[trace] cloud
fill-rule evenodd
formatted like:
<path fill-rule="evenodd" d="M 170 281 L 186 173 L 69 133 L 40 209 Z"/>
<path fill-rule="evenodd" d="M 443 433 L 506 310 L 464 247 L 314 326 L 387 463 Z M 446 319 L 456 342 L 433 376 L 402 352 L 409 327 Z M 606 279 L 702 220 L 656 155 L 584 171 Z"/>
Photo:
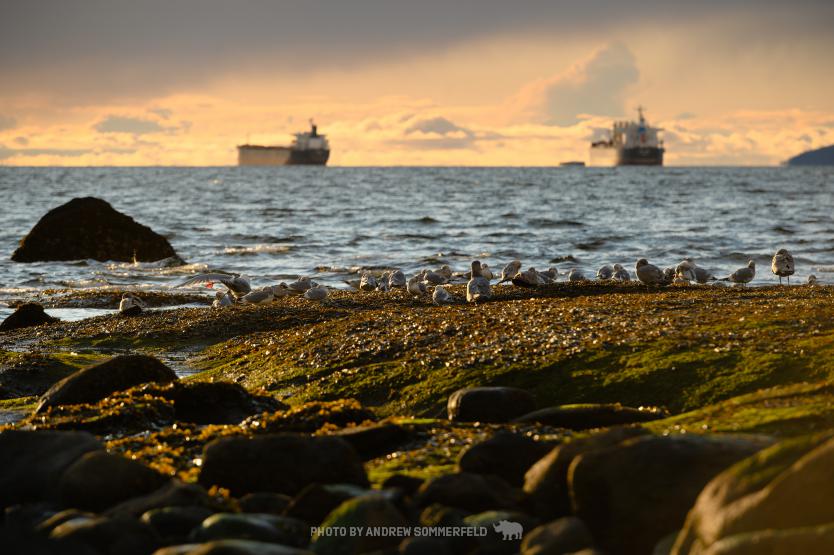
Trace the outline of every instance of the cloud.
<path fill-rule="evenodd" d="M 13 157 L 19 156 L 36 157 L 45 156 L 68 157 L 73 158 L 82 156 L 91 152 L 91 149 L 72 149 L 50 148 L 30 148 L 18 149 L 10 148 L 0 145 L 0 159 L 7 159 Z"/>
<path fill-rule="evenodd" d="M 17 123 L 16 119 L 10 116 L 7 116 L 0 114 L 0 131 L 16 128 Z"/>
<path fill-rule="evenodd" d="M 94 125 L 94 129 L 101 133 L 126 133 L 138 135 L 163 132 L 167 129 L 155 121 L 139 118 L 110 115 Z"/>
<path fill-rule="evenodd" d="M 511 102 L 510 112 L 519 120 L 552 125 L 571 125 L 579 121 L 581 114 L 619 116 L 624 113 L 624 101 L 629 88 L 638 82 L 640 74 L 633 53 L 623 43 L 613 43 L 605 46 L 592 53 L 590 57 L 576 64 L 564 72 L 526 85 Z"/>

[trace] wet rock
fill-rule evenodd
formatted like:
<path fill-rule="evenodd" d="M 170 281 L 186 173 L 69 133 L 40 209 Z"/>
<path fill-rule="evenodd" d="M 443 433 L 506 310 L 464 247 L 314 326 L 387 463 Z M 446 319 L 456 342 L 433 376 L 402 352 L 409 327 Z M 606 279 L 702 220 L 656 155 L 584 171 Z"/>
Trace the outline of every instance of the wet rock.
<path fill-rule="evenodd" d="M 569 466 L 575 457 L 583 453 L 616 445 L 628 439 L 649 434 L 644 429 L 620 427 L 593 434 L 584 438 L 570 440 L 556 447 L 529 468 L 525 476 L 524 491 L 527 496 L 526 504 L 532 513 L 545 518 L 552 519 L 570 514 L 571 509 L 567 478 Z"/>
<path fill-rule="evenodd" d="M 382 489 L 398 489 L 409 496 L 413 496 L 424 482 L 422 478 L 400 474 L 394 474 L 385 479 L 385 480 L 382 484 Z"/>
<path fill-rule="evenodd" d="M 109 509 L 106 513 L 111 516 L 127 516 L 135 518 L 150 510 L 168 507 L 177 507 L 181 506 L 188 507 L 194 506 L 207 507 L 215 512 L 221 509 L 202 487 L 196 484 L 188 484 L 175 480 L 171 480 L 162 487 L 146 495 L 127 500 Z"/>
<path fill-rule="evenodd" d="M 285 515 L 300 519 L 313 525 L 319 524 L 335 509 L 345 501 L 367 494 L 368 490 L 357 486 L 341 484 L 311 484 L 306 487 L 293 499 L 285 511 Z"/>
<path fill-rule="evenodd" d="M 46 314 L 42 305 L 33 302 L 23 304 L 17 307 L 17 309 L 0 323 L 0 332 L 52 323 L 60 320 Z"/>
<path fill-rule="evenodd" d="M 236 424 L 253 415 L 287 407 L 271 397 L 252 395 L 238 384 L 226 382 L 191 382 L 187 383 L 177 382 L 170 389 L 163 391 L 163 396 L 173 401 L 177 420 L 199 424 Z"/>
<path fill-rule="evenodd" d="M 239 499 L 238 504 L 242 512 L 256 513 L 283 514 L 291 504 L 293 498 L 287 495 L 269 492 L 258 492 L 245 495 Z"/>
<path fill-rule="evenodd" d="M 581 405 L 567 405 L 544 408 L 524 415 L 514 421 L 524 423 L 533 422 L 550 426 L 578 430 L 583 430 L 645 422 L 664 418 L 669 415 L 660 409 L 640 409 L 614 404 L 585 404 Z"/>
<path fill-rule="evenodd" d="M 67 405 L 98 402 L 114 392 L 126 390 L 137 385 L 150 382 L 166 383 L 177 380 L 175 373 L 168 367 L 153 357 L 142 355 L 125 355 L 115 357 L 99 364 L 82 369 L 56 383 L 43 395 L 35 412 L 40 413 L 51 407 Z"/>
<path fill-rule="evenodd" d="M 395 451 L 397 446 L 408 440 L 410 436 L 409 432 L 400 426 L 388 423 L 349 427 L 333 434 L 351 444 L 363 460 L 369 460 Z"/>
<path fill-rule="evenodd" d="M 64 470 L 86 453 L 103 449 L 101 444 L 93 435 L 82 432 L 61 432 L 6 430 L 0 433 L 0 507 L 5 507 L 13 504 L 54 498 L 58 483 Z"/>
<path fill-rule="evenodd" d="M 326 532 L 327 528 L 337 530 L 341 527 L 362 527 L 366 529 L 373 527 L 385 528 L 408 527 L 410 523 L 389 500 L 378 494 L 371 494 L 346 501 L 331 513 L 322 524 L 323 533 L 314 537 L 309 549 L 318 555 L 356 555 L 373 551 L 396 547 L 403 540 L 407 533 L 376 536 L 367 534 L 346 537 L 340 534 L 330 535 Z"/>
<path fill-rule="evenodd" d="M 324 436 L 314 437 L 298 434 L 270 434 L 251 438 L 223 438 L 214 440 L 205 447 L 199 481 L 204 486 L 216 485 L 230 489 L 233 495 L 262 491 L 268 491 L 293 495 L 311 483 L 348 483 L 367 487 L 368 481 L 360 459 L 352 447 L 340 438 Z"/>
<path fill-rule="evenodd" d="M 593 538 L 582 520 L 575 517 L 564 517 L 537 527 L 525 534 L 521 547 L 521 555 L 560 555 L 570 553 L 593 547 Z"/>
<path fill-rule="evenodd" d="M 703 553 L 754 553 L 758 541 L 765 541 L 771 553 L 829 553 L 834 547 L 834 531 L 830 523 L 834 522 L 834 443 L 830 432 L 788 440 L 762 451 L 731 467 L 714 478 L 701 492 L 672 551 L 676 555 Z"/>
<path fill-rule="evenodd" d="M 716 475 L 727 467 L 768 445 L 760 439 L 721 436 L 717 437 L 691 436 L 647 436 L 632 439 L 613 447 L 584 453 L 573 460 L 568 473 L 569 488 L 575 514 L 587 524 L 599 546 L 605 550 L 628 555 L 650 553 L 655 544 L 666 535 L 680 528 L 689 509 L 704 486 Z"/>
<path fill-rule="evenodd" d="M 533 396 L 528 392 L 517 388 L 505 387 L 471 387 L 455 391 L 448 399 L 447 408 L 449 420 L 467 422 L 507 422 L 522 415 L 529 413 L 535 409 L 535 402 Z"/>
<path fill-rule="evenodd" d="M 429 527 L 440 527 L 444 528 L 451 527 L 457 528 L 468 527 L 464 519 L 469 516 L 469 512 L 458 508 L 448 507 L 438 504 L 432 504 L 424 509 L 419 516 L 419 521 L 422 526 Z M 462 535 L 456 536 L 443 537 L 444 542 L 450 547 L 453 553 L 470 553 L 477 549 L 479 544 L 478 538 L 473 535 Z"/>
<path fill-rule="evenodd" d="M 466 449 L 461 455 L 458 462 L 458 466 L 461 472 L 496 475 L 512 486 L 523 486 L 526 471 L 552 448 L 552 445 L 542 444 L 528 437 L 507 431 L 499 431 L 488 439 Z"/>
<path fill-rule="evenodd" d="M 46 392 L 54 383 L 77 371 L 77 369 L 52 356 L 38 353 L 7 353 L 8 357 L 1 357 L 0 368 L 0 399 L 16 399 L 22 397 L 39 396 Z"/>
<path fill-rule="evenodd" d="M 182 506 L 180 507 L 166 507 L 150 510 L 142 514 L 140 520 L 151 527 L 160 539 L 166 543 L 184 542 L 188 540 L 190 533 L 206 519 L 212 515 L 212 510 L 202 506 Z"/>
<path fill-rule="evenodd" d="M 226 539 L 239 539 L 281 544 L 296 547 L 306 545 L 310 538 L 309 525 L 297 519 L 268 514 L 252 513 L 218 513 L 207 518 L 192 532 L 192 540 L 199 542 Z"/>
<path fill-rule="evenodd" d="M 414 537 L 407 538 L 401 542 L 398 548 L 399 555 L 453 555 L 453 551 L 449 543 L 438 537 Z"/>
<path fill-rule="evenodd" d="M 147 494 L 158 489 L 170 479 L 138 462 L 121 456 L 100 451 L 95 451 L 82 456 L 64 471 L 58 485 L 59 496 L 66 505 L 93 511 L 101 511 L 128 499 Z"/>
<path fill-rule="evenodd" d="M 485 534 L 476 536 L 479 545 L 478 552 L 487 555 L 511 555 L 519 552 L 524 531 L 533 529 L 538 522 L 530 516 L 518 512 L 498 511 L 489 511 L 465 517 L 463 521 L 466 525 L 484 530 Z"/>
<path fill-rule="evenodd" d="M 513 488 L 504 481 L 495 476 L 466 473 L 458 473 L 436 477 L 423 484 L 419 489 L 415 500 L 418 506 L 423 507 L 436 503 L 450 507 L 455 507 L 474 512 L 480 512 L 503 509 L 508 510 L 518 510 L 522 492 Z"/>
<path fill-rule="evenodd" d="M 11 258 L 17 262 L 94 259 L 100 261 L 110 260 L 128 262 L 135 260 L 145 262 L 174 258 L 181 262 L 167 240 L 132 218 L 117 211 L 106 201 L 91 197 L 74 199 L 50 211 L 40 219 L 32 229 L 21 241 Z"/>
<path fill-rule="evenodd" d="M 91 520 L 98 517 L 96 514 L 72 508 L 56 513 L 39 523 L 36 528 L 39 533 L 48 535 L 57 527 L 67 522 L 75 520 Z"/>
<path fill-rule="evenodd" d="M 310 551 L 283 545 L 247 540 L 221 540 L 200 544 L 189 544 L 168 547 L 157 551 L 153 555 L 311 555 Z"/>
<path fill-rule="evenodd" d="M 58 552 L 75 550 L 88 545 L 96 553 L 111 555 L 146 555 L 152 552 L 159 546 L 159 542 L 152 530 L 148 525 L 134 519 L 126 518 L 114 518 L 101 517 L 93 519 L 79 519 L 66 522 L 55 528 L 49 536 L 58 546 Z"/>

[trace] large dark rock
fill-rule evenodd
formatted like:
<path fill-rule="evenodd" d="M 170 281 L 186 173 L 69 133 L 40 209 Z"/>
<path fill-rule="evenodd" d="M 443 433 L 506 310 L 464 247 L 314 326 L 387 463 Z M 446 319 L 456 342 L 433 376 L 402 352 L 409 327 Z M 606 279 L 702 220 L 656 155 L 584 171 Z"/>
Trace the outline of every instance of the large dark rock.
<path fill-rule="evenodd" d="M 294 495 L 310 483 L 347 483 L 368 487 L 368 481 L 361 461 L 355 450 L 343 440 L 335 437 L 312 437 L 300 434 L 270 434 L 251 438 L 220 438 L 209 443 L 204 450 L 199 482 L 205 486 L 218 485 L 229 489 L 234 496 L 259 491 L 269 491 Z"/>
<path fill-rule="evenodd" d="M 540 443 L 528 437 L 507 431 L 499 431 L 488 439 L 470 447 L 461 454 L 458 465 L 461 472 L 484 474 L 492 474 L 500 477 L 512 486 L 522 486 L 524 482 L 524 476 L 528 469 L 551 449 L 552 445 Z"/>
<path fill-rule="evenodd" d="M 410 433 L 399 425 L 388 423 L 381 423 L 372 425 L 348 427 L 333 434 L 352 445 L 363 460 L 369 460 L 395 451 L 399 445 L 409 439 Z"/>
<path fill-rule="evenodd" d="M 42 305 L 33 302 L 23 304 L 17 307 L 15 311 L 0 323 L 0 332 L 52 323 L 59 320 L 46 314 Z"/>
<path fill-rule="evenodd" d="M 60 432 L 7 430 L 0 432 L 0 508 L 14 504 L 45 499 L 54 499 L 58 483 L 64 470 L 86 453 L 104 448 L 93 435 L 82 432 Z"/>
<path fill-rule="evenodd" d="M 175 373 L 168 367 L 153 357 L 142 355 L 124 355 L 115 357 L 97 365 L 84 368 L 56 383 L 43 395 L 35 412 L 39 413 L 55 406 L 98 402 L 116 391 L 122 391 L 141 384 L 151 382 L 165 383 L 177 380 Z"/>
<path fill-rule="evenodd" d="M 167 239 L 112 208 L 106 201 L 91 197 L 74 199 L 48 212 L 21 241 L 19 246 L 12 255 L 12 260 L 18 262 L 94 259 L 100 261 L 110 260 L 128 262 L 134 260 L 145 262 L 155 261 L 178 256 Z"/>
<path fill-rule="evenodd" d="M 513 488 L 496 476 L 465 473 L 438 476 L 424 483 L 418 491 L 416 498 L 417 505 L 421 507 L 437 504 L 458 508 L 473 512 L 482 512 L 492 510 L 518 510 L 522 492 Z"/>
<path fill-rule="evenodd" d="M 476 536 L 479 546 L 476 552 L 485 555 L 513 555 L 518 553 L 522 542 L 522 537 L 525 531 L 532 530 L 538 523 L 537 519 L 523 513 L 511 511 L 489 511 L 468 516 L 463 519 L 465 525 L 487 532 Z"/>
<path fill-rule="evenodd" d="M 291 501 L 284 514 L 307 522 L 313 525 L 318 525 L 336 508 L 344 502 L 351 499 L 369 493 L 366 489 L 355 486 L 340 484 L 311 484 L 306 487 Z"/>
<path fill-rule="evenodd" d="M 644 429 L 620 427 L 599 432 L 583 438 L 571 440 L 556 447 L 529 468 L 525 476 L 524 491 L 527 495 L 526 501 L 531 512 L 545 518 L 556 518 L 570 514 L 571 509 L 567 476 L 569 467 L 574 458 L 583 453 L 616 445 L 628 439 L 648 434 Z"/>
<path fill-rule="evenodd" d="M 692 555 L 700 553 L 755 553 L 765 545 L 769 546 L 767 553 L 834 553 L 834 447 L 834 438 L 827 432 L 819 435 L 788 440 L 760 452 L 726 470 L 712 480 L 701 492 L 673 549 L 674 555 Z"/>
<path fill-rule="evenodd" d="M 310 551 L 284 545 L 250 540 L 229 539 L 209 542 L 202 544 L 187 544 L 168 547 L 157 551 L 152 555 L 312 555 Z"/>
<path fill-rule="evenodd" d="M 390 501 L 380 494 L 371 494 L 347 501 L 334 510 L 322 524 L 323 533 L 314 537 L 310 547 L 312 551 L 318 555 L 356 555 L 396 547 L 408 534 L 398 535 L 394 534 L 378 536 L 366 534 L 354 536 L 339 534 L 330 535 L 325 531 L 329 528 L 337 530 L 344 528 L 361 527 L 364 531 L 370 528 L 409 527 L 409 522 Z"/>
<path fill-rule="evenodd" d="M 170 479 L 136 461 L 121 456 L 100 451 L 84 454 L 64 471 L 58 486 L 59 496 L 66 505 L 93 511 L 100 511 L 111 507 L 122 501 L 147 494 L 158 489 Z"/>
<path fill-rule="evenodd" d="M 722 470 L 768 445 L 764 440 L 721 436 L 715 437 L 693 436 L 647 436 L 629 440 L 613 447 L 585 453 L 574 459 L 568 471 L 568 481 L 575 515 L 586 523 L 597 543 L 603 550 L 625 555 L 650 553 L 660 539 L 681 528 L 688 511 L 705 485 Z"/>
<path fill-rule="evenodd" d="M 191 532 L 205 520 L 212 515 L 212 511 L 205 506 L 174 506 L 152 509 L 142 514 L 140 520 L 149 525 L 162 540 L 167 543 L 177 543 L 187 541 Z"/>
<path fill-rule="evenodd" d="M 268 492 L 257 492 L 245 495 L 238 500 L 238 504 L 241 512 L 277 514 L 280 515 L 284 513 L 293 501 L 293 497 L 283 494 Z"/>
<path fill-rule="evenodd" d="M 657 409 L 640 409 L 614 404 L 584 404 L 580 405 L 569 405 L 549 407 L 532 412 L 519 417 L 514 421 L 522 423 L 535 423 L 575 430 L 584 430 L 651 421 L 666 417 L 669 414 Z"/>
<path fill-rule="evenodd" d="M 239 539 L 275 543 L 297 547 L 305 545 L 310 541 L 310 532 L 309 525 L 297 519 L 269 514 L 249 513 L 217 513 L 204 520 L 192 533 L 192 539 L 199 542 L 227 539 Z"/>
<path fill-rule="evenodd" d="M 173 402 L 177 421 L 201 424 L 237 424 L 249 417 L 267 411 L 274 411 L 287 407 L 273 398 L 265 396 L 255 396 L 238 384 L 227 382 L 192 382 L 188 383 L 178 382 L 171 389 L 162 391 L 163 396 Z"/>
<path fill-rule="evenodd" d="M 521 548 L 521 555 L 559 555 L 576 552 L 593 546 L 593 539 L 585 524 L 579 519 L 575 517 L 564 517 L 537 527 L 525 533 Z"/>
<path fill-rule="evenodd" d="M 98 517 L 100 518 L 70 520 L 53 529 L 49 537 L 59 546 L 58 553 L 71 553 L 83 546 L 92 548 L 92 553 L 111 555 L 146 555 L 153 552 L 159 545 L 159 540 L 153 531 L 148 525 L 137 520 L 126 518 L 116 518 Z"/>
<path fill-rule="evenodd" d="M 507 422 L 522 415 L 529 413 L 535 409 L 535 402 L 533 396 L 528 392 L 522 389 L 507 387 L 471 387 L 455 391 L 448 399 L 447 408 L 449 420 L 467 422 Z"/>
<path fill-rule="evenodd" d="M 190 507 L 197 506 L 211 508 L 214 512 L 221 509 L 212 497 L 199 485 L 190 483 L 186 484 L 174 479 L 169 482 L 162 487 L 146 495 L 127 500 L 109 509 L 106 513 L 111 516 L 125 516 L 135 518 L 150 510 L 168 507 Z"/>

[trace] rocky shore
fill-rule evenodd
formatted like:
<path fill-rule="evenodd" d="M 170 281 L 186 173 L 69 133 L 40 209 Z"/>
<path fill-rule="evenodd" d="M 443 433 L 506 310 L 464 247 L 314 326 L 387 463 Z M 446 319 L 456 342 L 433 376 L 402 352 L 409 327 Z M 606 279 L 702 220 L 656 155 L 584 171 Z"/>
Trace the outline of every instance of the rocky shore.
<path fill-rule="evenodd" d="M 0 332 L 0 410 L 15 411 L 21 418 L 0 430 L 0 550 L 5 553 L 252 554 L 467 553 L 545 555 L 564 553 L 667 554 L 827 553 L 834 549 L 834 288 L 822 286 L 739 288 L 676 286 L 666 288 L 589 282 L 555 284 L 531 289 L 497 287 L 491 303 L 436 306 L 403 292 L 333 292 L 321 302 L 288 296 L 266 305 L 148 310 L 133 318 L 114 314 L 73 322 L 56 322 Z M 182 304 L 174 297 L 151 305 Z M 451 294 L 463 297 L 461 286 L 450 286 Z"/>

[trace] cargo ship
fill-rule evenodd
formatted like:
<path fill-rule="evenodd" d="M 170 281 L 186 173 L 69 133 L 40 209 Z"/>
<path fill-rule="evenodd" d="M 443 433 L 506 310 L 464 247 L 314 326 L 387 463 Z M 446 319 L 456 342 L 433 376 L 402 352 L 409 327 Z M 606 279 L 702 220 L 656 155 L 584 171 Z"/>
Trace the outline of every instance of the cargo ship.
<path fill-rule="evenodd" d="M 290 146 L 269 146 L 245 144 L 238 146 L 238 166 L 273 166 L 296 165 L 326 165 L 330 154 L 330 145 L 325 135 L 318 133 L 318 128 L 311 119 L 310 124 L 310 131 L 297 133 Z"/>
<path fill-rule="evenodd" d="M 638 122 L 630 121 L 618 121 L 614 123 L 609 140 L 594 141 L 591 145 L 593 155 L 593 150 L 614 150 L 616 155 L 615 165 L 620 166 L 645 165 L 650 166 L 662 166 L 665 149 L 662 141 L 659 137 L 660 128 L 651 127 L 647 122 L 641 106 L 638 110 Z"/>

